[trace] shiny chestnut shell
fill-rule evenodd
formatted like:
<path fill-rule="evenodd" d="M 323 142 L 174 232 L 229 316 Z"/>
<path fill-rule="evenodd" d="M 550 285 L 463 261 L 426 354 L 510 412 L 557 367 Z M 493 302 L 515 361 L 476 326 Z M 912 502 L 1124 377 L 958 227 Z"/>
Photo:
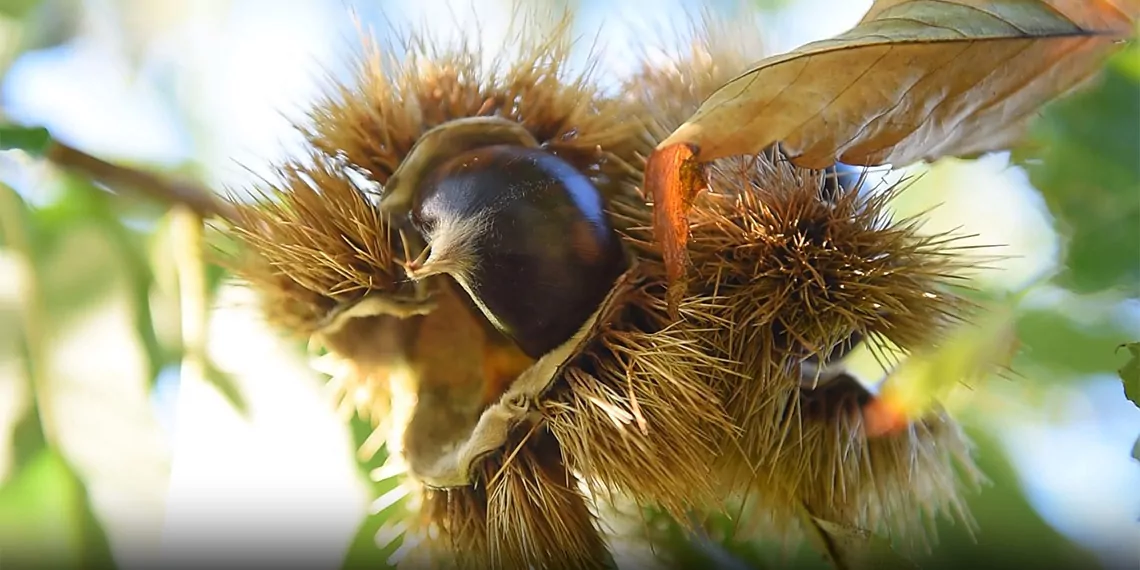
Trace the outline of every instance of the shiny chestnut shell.
<path fill-rule="evenodd" d="M 493 324 L 530 356 L 538 358 L 568 341 L 599 307 L 627 266 L 624 249 L 606 214 L 604 199 L 591 181 L 569 163 L 541 149 L 498 144 L 465 152 L 443 163 L 422 180 L 411 214 L 412 225 L 431 243 L 442 228 L 455 227 L 455 220 L 480 220 L 479 230 L 464 232 L 463 242 L 474 260 L 465 271 L 451 272 Z"/>

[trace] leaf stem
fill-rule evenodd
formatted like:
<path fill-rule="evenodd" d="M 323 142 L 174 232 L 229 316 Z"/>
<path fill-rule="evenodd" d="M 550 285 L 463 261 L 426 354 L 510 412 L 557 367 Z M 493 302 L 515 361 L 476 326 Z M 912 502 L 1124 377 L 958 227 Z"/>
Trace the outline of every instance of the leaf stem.
<path fill-rule="evenodd" d="M 96 157 L 58 141 L 53 141 L 44 153 L 44 157 L 59 166 L 83 175 L 107 186 L 128 188 L 169 204 L 185 206 L 202 217 L 215 216 L 231 220 L 234 216 L 233 208 L 226 202 L 220 199 L 210 190 L 188 181 L 168 179 L 149 172 L 115 164 Z"/>

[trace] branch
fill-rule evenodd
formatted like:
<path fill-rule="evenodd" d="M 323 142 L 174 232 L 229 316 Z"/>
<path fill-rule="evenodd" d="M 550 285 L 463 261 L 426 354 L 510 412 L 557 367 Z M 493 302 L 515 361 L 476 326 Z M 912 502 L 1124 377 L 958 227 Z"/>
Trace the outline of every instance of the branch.
<path fill-rule="evenodd" d="M 152 173 L 111 163 L 54 140 L 43 154 L 45 158 L 63 168 L 83 175 L 107 186 L 128 188 L 169 204 L 185 206 L 205 218 L 216 216 L 225 219 L 234 219 L 235 213 L 230 204 L 220 199 L 210 190 L 188 181 L 167 179 Z"/>

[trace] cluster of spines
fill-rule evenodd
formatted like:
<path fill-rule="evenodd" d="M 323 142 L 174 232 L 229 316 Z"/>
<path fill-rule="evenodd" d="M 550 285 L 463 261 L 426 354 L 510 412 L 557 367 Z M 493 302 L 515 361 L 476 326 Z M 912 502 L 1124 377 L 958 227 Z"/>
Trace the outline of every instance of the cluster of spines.
<path fill-rule="evenodd" d="M 823 519 L 876 530 L 923 529 L 915 513 L 960 511 L 958 466 L 973 477 L 967 445 L 951 420 L 935 415 L 894 436 L 873 441 L 862 435 L 858 408 L 870 392 L 850 380 L 805 392 L 797 372 L 800 361 L 858 333 L 873 343 L 883 338 L 904 349 L 936 341 L 938 332 L 961 315 L 961 300 L 946 290 L 957 268 L 949 236 L 922 237 L 913 221 L 884 218 L 892 193 L 846 194 L 823 201 L 820 174 L 791 167 L 773 154 L 721 161 L 711 169 L 710 191 L 695 204 L 690 245 L 694 279 L 681 306 L 682 322 L 671 323 L 665 309 L 664 270 L 649 231 L 650 207 L 638 191 L 640 163 L 655 142 L 684 120 L 712 90 L 742 70 L 750 55 L 725 47 L 725 37 L 704 32 L 671 71 L 647 64 L 618 98 L 604 96 L 586 75 L 570 75 L 564 66 L 570 47 L 567 18 L 553 28 L 530 27 L 511 62 L 488 69 L 470 46 L 438 51 L 429 40 L 412 39 L 407 60 L 397 65 L 374 49 L 360 62 L 357 76 L 314 107 L 303 129 L 313 150 L 310 164 L 286 166 L 258 200 L 242 206 L 234 230 L 252 254 L 236 263 L 238 272 L 264 295 L 268 315 L 288 331 L 316 334 L 340 311 L 367 296 L 403 293 L 394 233 L 357 177 L 381 187 L 423 132 L 452 118 L 494 114 L 521 122 L 545 147 L 592 177 L 611 204 L 614 221 L 641 262 L 640 285 L 620 300 L 625 304 L 567 367 L 537 406 L 542 415 L 535 438 L 522 438 L 482 462 L 470 487 L 447 490 L 417 488 L 419 508 L 409 524 L 429 548 L 457 561 L 515 567 L 597 562 L 603 549 L 596 522 L 576 482 L 581 479 L 595 501 L 615 491 L 689 521 L 689 510 L 718 509 L 730 493 L 748 493 L 780 527 L 792 526 L 800 507 Z M 373 348 L 325 334 L 334 356 L 353 364 L 340 379 L 346 395 L 363 383 L 383 384 L 382 363 L 368 360 Z M 390 317 L 356 321 L 356 327 L 379 326 Z M 376 400 L 390 397 L 380 386 L 370 392 Z"/>
<path fill-rule="evenodd" d="M 892 219 L 889 205 L 906 186 L 825 194 L 825 173 L 793 167 L 774 149 L 756 156 L 724 159 L 709 167 L 709 190 L 697 199 L 690 217 L 690 283 L 680 307 L 683 326 L 702 341 L 705 352 L 732 364 L 733 373 L 709 380 L 709 390 L 720 403 L 739 434 L 723 443 L 718 463 L 724 494 L 742 494 L 755 508 L 748 511 L 788 537 L 796 534 L 800 512 L 846 525 L 890 534 L 925 546 L 929 517 L 944 514 L 968 520 L 961 493 L 981 480 L 970 456 L 970 445 L 953 421 L 936 410 L 903 432 L 871 439 L 863 431 L 861 408 L 873 393 L 849 375 L 819 387 L 804 386 L 799 364 L 810 356 L 825 361 L 834 348 L 857 337 L 886 359 L 904 357 L 908 350 L 936 345 L 943 334 L 969 317 L 970 303 L 954 291 L 970 261 L 956 234 L 925 235 L 921 230 L 922 218 Z M 694 75 L 643 73 L 646 104 L 671 97 L 678 115 L 656 114 L 664 132 L 679 125 L 716 86 L 741 70 L 700 63 L 733 61 L 732 55 L 718 56 L 714 38 L 704 38 L 712 43 L 704 56 L 677 65 Z M 648 228 L 639 228 L 632 240 L 642 248 L 653 247 Z M 688 94 L 687 107 L 676 95 Z"/>

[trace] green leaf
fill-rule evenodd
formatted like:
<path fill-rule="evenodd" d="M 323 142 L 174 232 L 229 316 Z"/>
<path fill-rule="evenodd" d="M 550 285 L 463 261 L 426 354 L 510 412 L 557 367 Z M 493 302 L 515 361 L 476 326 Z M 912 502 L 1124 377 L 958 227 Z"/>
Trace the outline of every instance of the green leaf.
<path fill-rule="evenodd" d="M 0 16 L 6 16 L 17 19 L 21 19 L 28 14 L 40 4 L 40 0 L 0 0 Z"/>
<path fill-rule="evenodd" d="M 758 9 L 768 11 L 777 11 L 786 8 L 791 2 L 791 0 L 752 0 L 752 4 Z"/>
<path fill-rule="evenodd" d="M 1140 438 L 1138 438 L 1134 445 L 1132 452 L 1132 456 L 1135 460 L 1140 461 Z"/>
<path fill-rule="evenodd" d="M 1140 296 L 1140 174 L 1140 128 L 1140 48 L 1135 42 L 1111 59 L 1094 87 L 1050 106 L 1034 127 L 1027 145 L 1014 154 L 1015 160 L 1026 166 L 1031 182 L 1042 194 L 1059 227 L 1060 232 L 1067 240 L 1065 255 L 1066 268 L 1057 278 L 1058 283 L 1080 293 L 1119 288 L 1134 296 Z"/>
<path fill-rule="evenodd" d="M 1094 555 L 1062 534 L 1043 518 L 1026 496 L 1019 476 L 1005 449 L 993 433 L 967 426 L 967 435 L 975 445 L 978 467 L 991 482 L 977 492 L 967 494 L 968 508 L 977 525 L 963 524 L 942 519 L 937 526 L 938 545 L 932 554 L 918 557 L 917 561 L 923 570 L 957 570 L 965 568 L 991 568 L 997 560 L 1017 561 L 1017 568 L 1101 568 Z"/>
<path fill-rule="evenodd" d="M 41 156 L 47 150 L 51 143 L 51 135 L 47 129 L 40 127 L 27 127 L 5 124 L 0 124 L 0 151 L 13 150 L 20 150 L 36 156 Z"/>
<path fill-rule="evenodd" d="M 156 330 L 150 304 L 154 286 L 154 278 L 146 246 L 151 238 L 151 232 L 130 228 L 119 213 L 115 195 L 103 191 L 84 178 L 66 174 L 61 176 L 60 197 L 52 204 L 36 212 L 37 225 L 40 229 L 38 240 L 44 248 L 52 249 L 53 266 L 59 268 L 45 284 L 52 289 L 50 296 L 53 306 L 77 309 L 103 297 L 116 284 L 126 284 L 136 334 L 147 359 L 148 379 L 153 384 L 164 367 L 177 361 L 178 352 L 162 343 Z M 62 257 L 60 244 L 68 245 L 79 258 L 74 261 Z M 83 275 L 76 274 L 86 267 Z"/>
<path fill-rule="evenodd" d="M 378 570 L 393 567 L 388 561 L 403 542 L 399 539 L 381 547 L 377 542 L 377 535 L 388 522 L 392 512 L 403 505 L 399 503 L 380 512 L 366 514 L 358 528 L 341 567 L 346 570 L 358 568 L 374 568 Z M 394 489 L 402 483 L 398 476 L 381 479 L 375 478 L 372 474 L 384 465 L 388 457 L 386 448 L 382 447 L 374 454 L 362 453 L 358 450 L 365 449 L 376 428 L 371 423 L 354 414 L 350 421 L 350 427 L 354 445 L 356 461 L 361 474 L 369 483 L 372 498 L 377 498 Z"/>
<path fill-rule="evenodd" d="M 221 370 L 211 362 L 206 362 L 205 380 L 216 388 L 232 407 L 243 416 L 248 416 L 248 404 L 242 392 L 231 375 Z"/>
<path fill-rule="evenodd" d="M 1124 388 L 1125 396 L 1136 405 L 1140 408 L 1140 342 L 1134 342 L 1122 345 L 1118 348 L 1127 348 L 1131 356 L 1128 362 L 1119 370 L 1119 374 L 1123 382 Z"/>
<path fill-rule="evenodd" d="M 962 385 L 969 385 L 983 380 L 1010 362 L 1016 354 L 1017 342 L 1015 327 L 1016 309 L 1023 295 L 1019 293 L 1001 301 L 984 304 L 986 310 L 971 322 L 959 325 L 936 346 L 915 350 L 894 369 L 881 384 L 875 407 L 868 407 L 864 413 L 864 427 L 868 434 L 880 434 L 895 430 L 906 424 L 906 419 L 920 417 Z"/>
<path fill-rule="evenodd" d="M 19 477 L 24 469 L 48 447 L 42 428 L 39 412 L 34 399 L 29 398 L 29 405 L 23 416 L 14 426 L 12 436 L 12 454 L 13 464 L 11 477 Z"/>
<path fill-rule="evenodd" d="M 31 460 L 21 472 L 0 489 L 0 564 L 5 568 L 115 568 L 114 562 L 106 535 L 91 508 L 85 486 L 66 460 L 53 450 L 45 448 Z"/>
<path fill-rule="evenodd" d="M 801 511 L 801 522 L 810 540 L 832 565 L 836 570 L 877 569 L 917 569 L 917 565 L 901 555 L 892 548 L 888 539 L 874 535 L 869 531 L 835 523 L 815 517 L 805 507 Z"/>
<path fill-rule="evenodd" d="M 45 449 L 47 438 L 41 421 L 38 390 L 41 386 L 46 348 L 41 296 L 37 293 L 40 288 L 40 263 L 36 257 L 27 221 L 29 211 L 27 205 L 15 190 L 0 183 L 0 229 L 7 238 L 6 242 L 14 254 L 22 259 L 26 266 L 14 276 L 26 290 L 20 301 L 20 310 L 5 329 L 15 329 L 26 389 L 23 397 L 26 409 L 13 427 L 12 446 L 13 472 L 18 475 L 28 463 L 30 457 Z"/>
<path fill-rule="evenodd" d="M 1089 317 L 1087 313 L 1078 321 L 1070 316 L 1074 314 L 1063 306 L 1050 309 L 1026 309 L 1018 316 L 1017 333 L 1022 349 L 1014 366 L 1015 370 L 1033 367 L 1046 374 L 1034 374 L 1033 378 L 1070 378 L 1074 376 L 1115 372 L 1121 364 L 1119 355 L 1114 353 L 1113 347 L 1130 340 L 1130 333 L 1114 321 L 1109 311 Z"/>
<path fill-rule="evenodd" d="M 216 264 L 211 263 L 206 265 L 206 288 L 211 300 L 215 298 L 217 293 L 221 286 L 230 276 L 226 269 Z"/>
<path fill-rule="evenodd" d="M 377 535 L 388 520 L 381 514 L 372 514 L 365 517 L 354 536 L 341 567 L 345 570 L 360 568 L 368 568 L 376 570 L 381 570 L 395 567 L 389 561 L 400 545 L 400 541 L 394 541 L 382 549 L 377 543 Z"/>

